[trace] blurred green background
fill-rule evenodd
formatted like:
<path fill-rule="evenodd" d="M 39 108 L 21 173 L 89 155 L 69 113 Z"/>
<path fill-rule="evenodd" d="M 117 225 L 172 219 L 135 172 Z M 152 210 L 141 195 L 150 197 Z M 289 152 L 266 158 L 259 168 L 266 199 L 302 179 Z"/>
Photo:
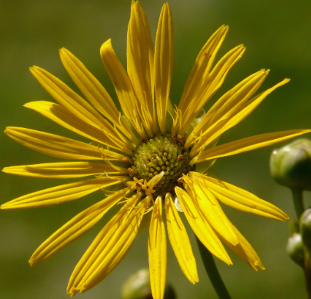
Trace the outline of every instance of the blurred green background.
<path fill-rule="evenodd" d="M 175 33 L 174 40 L 174 68 L 171 99 L 177 103 L 198 52 L 214 31 L 223 24 L 231 26 L 218 58 L 236 45 L 243 43 L 247 49 L 243 57 L 231 70 L 222 88 L 214 97 L 214 101 L 227 90 L 249 75 L 263 68 L 272 69 L 261 91 L 286 78 L 291 78 L 290 83 L 272 93 L 248 118 L 225 134 L 221 143 L 261 133 L 290 129 L 311 128 L 311 90 L 310 86 L 311 64 L 311 2 L 307 0 L 267 0 L 259 1 L 237 0 L 201 0 L 183 1 L 173 0 L 169 2 L 173 16 Z M 113 1 L 85 0 L 48 1 L 32 0 L 24 1 L 1 1 L 0 18 L 0 75 L 1 79 L 0 126 L 21 126 L 71 137 L 80 138 L 21 106 L 29 101 L 52 100 L 31 75 L 27 67 L 37 65 L 51 72 L 77 91 L 59 60 L 58 49 L 65 47 L 75 54 L 102 83 L 116 100 L 115 92 L 99 57 L 99 48 L 104 41 L 111 37 L 115 49 L 122 62 L 126 64 L 126 34 L 130 11 L 130 0 Z M 55 207 L 37 209 L 0 211 L 0 298 L 9 299 L 42 299 L 68 298 L 65 292 L 68 280 L 75 265 L 105 222 L 113 215 L 114 210 L 83 237 L 42 264 L 31 269 L 27 261 L 36 248 L 52 233 L 77 213 L 103 197 L 103 194 L 94 194 L 73 202 Z M 286 256 L 285 247 L 288 236 L 288 223 L 282 223 L 225 208 L 227 215 L 254 247 L 261 258 L 266 270 L 256 272 L 230 251 L 234 266 L 229 266 L 217 261 L 222 276 L 233 298 L 306 298 L 303 272 Z M 295 218 L 289 190 L 274 183 L 270 177 L 268 163 L 272 147 L 218 160 L 210 171 L 217 177 L 250 191 L 283 209 L 291 218 Z M 148 265 L 147 252 L 147 231 L 138 237 L 125 259 L 102 283 L 88 292 L 76 297 L 85 299 L 120 298 L 121 285 L 130 274 Z M 175 288 L 179 299 L 192 298 L 217 298 L 204 270 L 192 232 L 188 227 L 198 266 L 200 282 L 193 286 L 183 275 L 170 246 L 168 246 L 168 279 Z M 19 177 L 1 173 L 1 204 L 22 195 L 65 182 Z M 58 161 L 23 147 L 1 133 L 1 167 L 16 165 Z M 140 0 L 150 22 L 151 30 L 154 38 L 162 1 Z M 306 205 L 310 205 L 310 195 L 306 194 Z"/>

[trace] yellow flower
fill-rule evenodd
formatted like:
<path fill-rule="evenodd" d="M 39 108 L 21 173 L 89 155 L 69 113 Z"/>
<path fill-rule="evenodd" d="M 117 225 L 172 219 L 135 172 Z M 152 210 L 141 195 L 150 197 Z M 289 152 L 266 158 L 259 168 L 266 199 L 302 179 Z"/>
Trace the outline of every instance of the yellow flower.
<path fill-rule="evenodd" d="M 8 127 L 5 132 L 10 137 L 25 146 L 54 157 L 75 161 L 6 167 L 3 172 L 38 178 L 78 178 L 90 176 L 96 177 L 47 189 L 22 196 L 2 205 L 2 209 L 28 208 L 55 205 L 74 200 L 96 191 L 105 190 L 108 196 L 77 215 L 48 238 L 35 252 L 29 261 L 32 266 L 42 262 L 84 234 L 98 222 L 108 210 L 119 203 L 124 205 L 100 232 L 83 256 L 71 275 L 67 291 L 73 297 L 78 291 L 85 292 L 100 282 L 119 264 L 130 248 L 137 234 L 149 225 L 148 251 L 152 292 L 155 299 L 162 298 L 166 279 L 167 257 L 166 233 L 163 218 L 165 212 L 169 239 L 182 270 L 192 284 L 198 281 L 196 265 L 187 233 L 178 212 L 183 211 L 193 231 L 210 252 L 227 264 L 232 264 L 231 260 L 223 246 L 223 242 L 257 271 L 257 267 L 264 268 L 256 252 L 224 214 L 219 202 L 239 210 L 282 221 L 288 219 L 286 214 L 273 205 L 244 190 L 204 174 L 217 159 L 274 144 L 310 131 L 308 130 L 295 130 L 257 135 L 217 146 L 220 136 L 247 116 L 275 89 L 290 80 L 286 79 L 252 98 L 270 71 L 261 70 L 245 79 L 222 96 L 205 115 L 203 108 L 222 84 L 229 70 L 243 54 L 245 48 L 241 45 L 231 50 L 213 66 L 215 58 L 228 30 L 227 26 L 220 27 L 206 43 L 199 54 L 185 87 L 178 107 L 173 108 L 169 98 L 173 65 L 173 27 L 171 14 L 168 3 L 163 6 L 160 16 L 154 48 L 147 18 L 139 3 L 132 2 L 127 39 L 127 73 L 120 63 L 109 40 L 102 45 L 100 52 L 103 63 L 114 85 L 123 112 L 118 111 L 113 101 L 104 88 L 75 56 L 65 49 L 60 50 L 61 59 L 70 76 L 88 101 L 84 99 L 55 77 L 39 67 L 32 67 L 31 71 L 37 80 L 59 104 L 43 101 L 26 103 L 25 107 L 32 109 L 62 126 L 92 141 L 87 143 L 56 135 L 24 128 Z"/>

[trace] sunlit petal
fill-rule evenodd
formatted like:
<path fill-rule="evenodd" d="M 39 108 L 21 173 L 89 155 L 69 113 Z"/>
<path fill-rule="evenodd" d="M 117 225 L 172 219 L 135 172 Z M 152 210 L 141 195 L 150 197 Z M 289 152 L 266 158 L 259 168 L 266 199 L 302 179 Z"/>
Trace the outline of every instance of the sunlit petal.
<path fill-rule="evenodd" d="M 180 266 L 183 272 L 190 282 L 195 283 L 199 281 L 198 276 L 195 258 L 194 258 L 191 245 L 189 239 L 188 235 L 184 226 L 179 216 L 171 197 L 170 193 L 168 193 L 165 198 L 165 206 L 166 220 L 168 232 L 169 239 Z"/>
<path fill-rule="evenodd" d="M 171 12 L 168 3 L 163 5 L 159 21 L 156 38 L 155 47 L 155 59 L 154 63 L 155 71 L 155 92 L 157 107 L 157 113 L 158 121 L 161 133 L 164 134 L 166 133 L 165 126 L 166 122 L 167 106 L 168 102 L 171 83 L 173 66 L 173 26 Z"/>
<path fill-rule="evenodd" d="M 88 144 L 68 138 L 52 134 L 29 129 L 16 127 L 6 127 L 5 133 L 10 137 L 21 144 L 32 149 L 50 156 L 67 159 L 88 160 L 115 160 L 124 161 L 126 157 L 115 152 L 105 149 L 101 147 Z"/>
<path fill-rule="evenodd" d="M 69 112 L 69 111 L 60 105 L 51 102 L 43 101 L 37 101 L 35 102 L 30 102 L 24 105 L 24 106 L 33 110 L 39 113 L 65 128 L 74 132 L 89 139 L 99 143 L 105 146 L 108 144 L 112 147 L 127 154 L 127 155 L 131 155 L 134 148 L 126 139 L 124 136 L 122 138 L 120 133 L 116 129 L 113 135 L 111 135 L 111 132 L 105 131 L 103 127 L 100 129 L 91 125 L 87 122 L 85 122 Z M 107 140 L 107 135 L 109 137 Z"/>
<path fill-rule="evenodd" d="M 117 109 L 113 101 L 105 89 L 100 83 L 86 68 L 81 61 L 80 61 L 71 53 L 67 49 L 63 48 L 60 51 L 60 56 L 65 67 L 67 71 L 75 83 L 81 91 L 93 106 L 95 108 L 114 124 L 129 138 L 134 142 L 138 142 L 135 137 L 122 118 L 120 118 L 120 113 Z"/>
<path fill-rule="evenodd" d="M 120 167 L 104 164 L 85 162 L 61 162 L 59 163 L 46 163 L 30 165 L 21 165 L 17 166 L 5 167 L 2 171 L 7 173 L 24 176 L 30 177 L 45 178 L 55 178 L 60 179 L 85 177 L 86 176 L 101 174 L 127 174 L 128 170 Z"/>
<path fill-rule="evenodd" d="M 29 69 L 42 86 L 49 92 L 51 96 L 70 112 L 83 121 L 88 123 L 91 125 L 100 128 L 104 128 L 107 132 L 108 130 L 113 137 L 114 135 L 114 129 L 107 120 L 106 120 L 89 104 L 77 94 L 66 85 L 58 79 L 43 69 L 37 67 L 33 67 Z"/>
<path fill-rule="evenodd" d="M 30 265 L 33 266 L 38 264 L 42 262 L 73 242 L 84 234 L 90 229 L 103 217 L 105 213 L 119 201 L 129 192 L 129 188 L 125 188 L 114 193 L 103 200 L 91 206 L 74 217 L 49 237 L 46 241 L 41 244 L 31 257 L 29 261 Z"/>
<path fill-rule="evenodd" d="M 237 236 L 235 234 L 230 221 L 228 219 L 224 213 L 215 197 L 202 183 L 198 176 L 194 179 L 191 177 L 183 176 L 184 186 L 191 198 L 193 202 L 200 214 L 200 216 L 205 218 L 209 223 L 214 230 L 231 244 L 235 246 L 238 242 Z"/>
<path fill-rule="evenodd" d="M 166 281 L 167 261 L 167 249 L 165 229 L 163 220 L 162 215 L 162 198 L 158 196 L 153 207 L 149 231 L 148 244 L 149 270 L 150 274 L 150 283 L 151 287 L 152 295 L 154 299 L 162 299 L 164 295 L 165 285 Z"/>
<path fill-rule="evenodd" d="M 222 123 L 224 119 L 230 119 L 228 114 L 233 112 L 250 98 L 258 89 L 261 85 L 268 74 L 268 71 L 262 70 L 248 77 L 238 84 L 233 88 L 223 95 L 208 111 L 203 117 L 199 123 L 193 130 L 188 138 L 184 147 L 188 148 L 193 145 L 197 138 L 206 135 L 210 136 L 212 134 L 208 131 L 216 125 Z"/>
<path fill-rule="evenodd" d="M 121 209 L 106 225 L 94 240 L 75 268 L 71 276 L 67 289 L 67 293 L 73 296 L 77 291 L 84 292 L 93 287 L 105 278 L 121 261 L 131 246 L 137 234 L 140 223 L 149 201 L 146 199 L 142 201 L 135 207 L 138 197 L 135 195 Z"/>
<path fill-rule="evenodd" d="M 199 163 L 199 162 L 218 158 L 237 154 L 276 144 L 294 137 L 310 132 L 311 130 L 290 130 L 286 131 L 262 134 L 245 138 L 235 141 L 220 145 L 202 152 L 202 153 L 192 159 L 191 164 Z"/>
<path fill-rule="evenodd" d="M 53 205 L 57 205 L 63 203 L 77 199 L 104 188 L 113 185 L 129 180 L 128 176 L 116 176 L 110 177 L 105 177 L 80 181 L 46 189 L 28 194 L 15 199 L 2 205 L 1 204 L 1 209 L 31 208 L 36 207 L 44 207 Z"/>
<path fill-rule="evenodd" d="M 201 151 L 212 142 L 217 138 L 218 138 L 226 131 L 232 127 L 236 125 L 248 116 L 265 98 L 268 95 L 274 90 L 279 87 L 287 83 L 290 79 L 284 79 L 283 81 L 275 85 L 271 88 L 261 93 L 245 103 L 240 104 L 228 111 L 225 115 L 225 124 L 217 132 L 213 132 L 213 134 L 210 134 L 205 137 L 201 138 L 194 146 L 191 151 L 191 157 L 193 157 L 197 152 Z M 222 119 L 219 120 L 222 121 Z"/>
<path fill-rule="evenodd" d="M 154 50 L 148 21 L 144 12 L 139 2 L 134 2 L 133 0 L 131 7 L 131 17 L 129 23 L 127 37 L 127 72 L 132 84 L 138 98 L 143 100 L 147 103 L 145 112 L 147 117 L 150 122 L 151 127 L 154 134 L 158 133 L 158 128 L 156 119 L 154 97 Z"/>
<path fill-rule="evenodd" d="M 244 46 L 240 45 L 230 51 L 224 56 L 221 59 L 216 65 L 210 73 L 204 73 L 202 80 L 202 83 L 193 95 L 191 100 L 187 105 L 187 107 L 182 110 L 181 128 L 178 134 L 183 135 L 193 120 L 199 112 L 221 86 L 225 78 L 229 71 L 233 66 L 242 56 L 245 50 Z"/>
<path fill-rule="evenodd" d="M 265 269 L 259 257 L 253 248 L 250 244 L 236 228 L 232 225 L 239 240 L 239 244 L 238 244 L 234 246 L 226 241 L 220 237 L 225 244 L 234 252 L 249 264 L 254 270 L 258 271 L 258 268 L 261 268 L 263 270 Z"/>
<path fill-rule="evenodd" d="M 218 200 L 231 207 L 242 211 L 251 213 L 265 217 L 283 221 L 287 220 L 288 216 L 282 211 L 278 208 L 270 203 L 265 201 L 261 199 L 249 192 L 228 183 L 223 181 L 218 180 L 209 176 L 195 172 L 190 172 L 189 175 L 191 177 L 195 180 L 198 179 L 201 181 L 203 181 L 207 189 L 214 194 L 214 195 Z"/>
<path fill-rule="evenodd" d="M 223 25 L 212 35 L 203 47 L 199 53 L 197 57 L 189 77 L 187 81 L 179 104 L 178 108 L 185 111 L 190 102 L 193 98 L 196 92 L 200 87 L 204 79 L 204 74 L 209 73 L 219 49 L 220 49 L 222 42 L 223 42 L 228 31 L 228 26 Z"/>
<path fill-rule="evenodd" d="M 142 121 L 142 116 L 138 99 L 137 99 L 132 87 L 132 85 L 128 77 L 111 44 L 111 40 L 107 40 L 101 47 L 100 52 L 102 60 L 114 86 L 122 109 L 125 115 L 142 138 L 147 138 Z"/>
<path fill-rule="evenodd" d="M 182 189 L 178 187 L 175 187 L 175 191 L 183 210 L 186 217 L 191 227 L 196 235 L 208 250 L 217 257 L 223 261 L 228 264 L 232 264 L 231 260 L 214 230 L 205 218 L 200 212 L 197 208 L 193 202 L 192 198 Z"/>

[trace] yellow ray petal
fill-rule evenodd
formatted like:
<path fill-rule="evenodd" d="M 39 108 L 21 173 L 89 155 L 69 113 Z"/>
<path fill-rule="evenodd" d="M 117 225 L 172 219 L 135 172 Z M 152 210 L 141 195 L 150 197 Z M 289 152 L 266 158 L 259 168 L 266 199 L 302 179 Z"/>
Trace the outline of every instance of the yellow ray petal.
<path fill-rule="evenodd" d="M 236 228 L 232 225 L 239 240 L 239 244 L 235 246 L 232 245 L 224 240 L 219 236 L 226 245 L 234 252 L 249 264 L 254 270 L 258 271 L 258 267 L 264 270 L 265 268 L 262 263 L 259 257 L 253 248 L 250 244 Z"/>
<path fill-rule="evenodd" d="M 240 45 L 228 52 L 217 64 L 210 73 L 204 73 L 203 82 L 193 95 L 192 99 L 188 104 L 186 108 L 182 110 L 182 120 L 181 130 L 177 133 L 183 136 L 187 129 L 193 120 L 203 107 L 211 98 L 215 93 L 221 86 L 225 78 L 229 71 L 233 66 L 242 56 L 245 50 L 244 46 Z"/>
<path fill-rule="evenodd" d="M 5 167 L 2 171 L 7 173 L 24 176 L 30 177 L 45 178 L 55 178 L 59 179 L 76 178 L 99 174 L 129 174 L 127 169 L 115 166 L 115 167 L 105 164 L 101 164 L 86 162 L 61 162 L 59 163 L 46 163 L 30 165 L 21 165 L 17 166 Z"/>
<path fill-rule="evenodd" d="M 122 161 L 126 160 L 126 157 L 115 152 L 101 148 L 101 147 L 88 144 L 68 138 L 52 134 L 29 129 L 16 127 L 6 127 L 5 133 L 11 138 L 23 145 L 27 147 L 50 156 L 67 159 L 88 160 L 115 160 Z"/>
<path fill-rule="evenodd" d="M 207 145 L 217 138 L 226 131 L 240 122 L 250 114 L 265 98 L 269 94 L 274 90 L 279 87 L 289 82 L 289 79 L 284 79 L 284 80 L 275 85 L 269 89 L 256 96 L 247 102 L 234 108 L 230 110 L 225 114 L 226 118 L 226 122 L 222 128 L 210 135 L 206 135 L 206 137 L 199 140 L 192 149 L 190 154 L 191 158 L 198 152 L 205 148 Z"/>
<path fill-rule="evenodd" d="M 224 131 L 227 126 L 228 128 L 228 123 L 232 122 L 232 119 L 228 118 L 224 119 L 222 119 L 212 124 L 211 126 L 207 127 L 205 131 L 201 131 L 199 136 L 193 135 L 192 134 L 193 140 L 192 138 L 188 138 L 186 143 L 187 147 L 185 148 L 188 148 L 193 145 L 190 152 L 190 157 L 192 158 L 193 157 L 199 152 L 206 147 L 211 148 L 210 144 L 213 143 L 213 144 L 217 144 L 218 143 L 214 140 L 218 141 L 220 136 Z"/>
<path fill-rule="evenodd" d="M 89 104 L 61 81 L 46 71 L 38 67 L 33 67 L 29 69 L 41 85 L 49 92 L 51 96 L 70 112 L 77 117 L 90 124 L 91 125 L 110 133 L 108 139 L 115 135 L 115 131 L 108 121 L 106 120 Z M 121 140 L 116 139 L 112 142 L 117 142 Z"/>
<path fill-rule="evenodd" d="M 81 61 L 76 58 L 73 54 L 63 47 L 60 51 L 60 56 L 64 66 L 71 77 L 75 83 L 84 95 L 94 107 L 115 125 L 134 143 L 138 143 L 138 141 L 133 134 L 124 121 L 120 116 L 120 113 L 117 109 L 113 101 L 105 89 L 100 83 L 86 68 Z"/>
<path fill-rule="evenodd" d="M 127 253 L 137 234 L 138 228 L 144 213 L 149 203 L 149 199 L 145 199 L 142 201 L 134 208 L 136 202 L 139 198 L 135 194 L 106 225 L 97 236 L 85 253 L 75 268 L 71 276 L 66 292 L 72 296 L 79 290 L 84 292 L 93 287 L 101 281 L 117 266 Z"/>
<path fill-rule="evenodd" d="M 153 208 L 150 226 L 149 230 L 148 245 L 149 270 L 150 274 L 150 283 L 151 287 L 152 295 L 154 299 L 162 299 L 164 295 L 166 281 L 167 263 L 167 249 L 165 229 L 163 220 L 162 215 L 162 197 L 157 197 Z"/>
<path fill-rule="evenodd" d="M 98 259 L 103 249 L 109 244 L 111 237 L 115 234 L 118 229 L 118 225 L 117 224 L 121 225 L 123 220 L 128 217 L 131 213 L 137 201 L 141 196 L 135 193 L 119 211 L 104 227 L 94 240 L 82 257 L 79 262 L 76 266 L 70 278 L 67 289 L 67 294 L 71 293 L 71 297 L 79 290 L 78 286 L 82 281 L 88 271 Z"/>
<path fill-rule="evenodd" d="M 221 157 L 229 156 L 256 149 L 272 145 L 306 133 L 310 132 L 311 130 L 305 130 L 292 130 L 262 134 L 245 138 L 235 141 L 220 145 L 209 149 L 196 156 L 191 160 L 190 164 L 193 165 L 196 163 Z"/>
<path fill-rule="evenodd" d="M 209 72 L 212 66 L 215 59 L 217 53 L 228 31 L 228 26 L 223 25 L 212 35 L 203 47 L 197 57 L 191 72 L 184 89 L 178 108 L 183 111 L 185 111 L 189 103 L 193 99 L 193 95 L 194 95 L 196 91 L 203 82 L 204 74 Z"/>
<path fill-rule="evenodd" d="M 51 102 L 43 101 L 37 101 L 35 102 L 30 102 L 24 105 L 24 107 L 29 108 L 39 113 L 67 129 L 96 142 L 106 145 L 108 144 L 112 147 L 129 155 L 133 154 L 132 150 L 134 149 L 130 143 L 124 139 L 124 136 L 116 130 L 113 135 L 102 128 L 100 129 L 96 127 L 90 125 L 89 123 L 85 122 L 69 112 L 69 111 L 60 105 Z M 112 140 L 115 140 L 119 138 L 118 142 L 112 142 Z"/>
<path fill-rule="evenodd" d="M 101 47 L 100 52 L 102 60 L 110 78 L 114 86 L 123 111 L 125 115 L 129 120 L 142 139 L 146 139 L 147 136 L 144 130 L 144 125 L 146 125 L 146 131 L 149 127 L 147 123 L 143 123 L 142 114 L 139 106 L 139 102 L 135 95 L 130 81 L 127 75 L 112 46 L 110 38 Z M 145 101 L 142 98 L 141 101 Z"/>
<path fill-rule="evenodd" d="M 226 216 L 223 211 L 215 197 L 202 183 L 202 179 L 199 177 L 194 178 L 183 175 L 184 186 L 188 193 L 192 199 L 194 205 L 195 205 L 201 216 L 205 218 L 209 223 L 213 229 L 215 231 L 230 243 L 230 244 L 235 245 L 238 243 L 238 239 L 232 227 L 231 223 Z"/>
<path fill-rule="evenodd" d="M 165 198 L 165 206 L 166 220 L 169 239 L 180 266 L 183 272 L 190 282 L 195 283 L 199 281 L 195 259 L 193 255 L 192 249 L 187 232 L 180 218 L 173 202 L 170 194 L 168 193 Z"/>
<path fill-rule="evenodd" d="M 196 110 L 200 110 L 205 104 L 215 93 L 221 86 L 225 78 L 229 71 L 233 66 L 243 55 L 245 51 L 245 47 L 243 45 L 239 45 L 234 48 L 228 52 L 218 61 L 216 65 L 209 74 L 205 70 L 204 75 L 204 79 L 210 81 L 207 90 L 204 91 L 204 95 L 201 99 L 200 104 L 200 108 L 196 107 L 195 106 Z"/>
<path fill-rule="evenodd" d="M 246 212 L 252 213 L 261 216 L 278 220 L 284 221 L 290 218 L 282 211 L 278 208 L 270 203 L 263 200 L 251 193 L 228 183 L 223 181 L 218 180 L 208 176 L 194 172 L 190 172 L 189 175 L 193 180 L 197 180 L 203 181 L 205 185 L 215 196 L 218 200 L 227 205 L 233 208 Z"/>
<path fill-rule="evenodd" d="M 69 110 L 72 114 L 77 115 L 91 124 L 101 127 L 104 121 L 104 120 L 96 110 L 89 104 L 65 84 L 57 78 L 48 72 L 41 68 L 35 66 L 30 68 L 31 72 L 38 81 L 46 90 L 50 95 L 64 107 Z"/>
<path fill-rule="evenodd" d="M 33 266 L 38 264 L 46 260 L 59 251 L 73 242 L 84 234 L 90 229 L 103 217 L 105 213 L 124 197 L 129 192 L 129 188 L 125 188 L 114 193 L 103 200 L 97 203 L 86 209 L 74 217 L 60 228 L 38 247 L 31 257 L 29 261 L 30 265 Z"/>
<path fill-rule="evenodd" d="M 262 84 L 268 73 L 268 71 L 262 70 L 254 74 L 253 74 L 245 79 L 230 90 L 219 99 L 204 116 L 197 126 L 193 130 L 187 140 L 185 144 L 185 148 L 188 148 L 193 145 L 193 144 L 199 136 L 209 135 L 212 133 L 206 132 L 212 127 L 223 122 L 223 119 L 228 119 L 229 116 L 225 113 L 234 111 L 235 107 L 239 107 L 251 97 L 258 89 Z"/>
<path fill-rule="evenodd" d="M 205 218 L 197 208 L 195 204 L 193 203 L 193 199 L 189 196 L 187 192 L 182 189 L 178 187 L 175 187 L 175 192 L 181 205 L 185 215 L 192 229 L 196 235 L 208 250 L 217 257 L 223 261 L 228 264 L 232 264 L 231 260 L 218 237 L 210 225 Z"/>
<path fill-rule="evenodd" d="M 113 101 L 107 92 L 104 88 L 99 82 L 73 54 L 63 47 L 60 51 L 60 56 L 64 66 L 75 83 L 81 91 L 94 107 L 99 111 L 113 123 L 117 123 L 119 119 L 119 112 L 116 107 Z"/>
<path fill-rule="evenodd" d="M 165 174 L 164 170 L 163 172 L 162 170 L 161 172 L 156 175 L 155 175 L 148 181 L 147 185 L 150 189 L 154 189 L 152 188 L 157 185 L 160 180 L 162 179 Z"/>
<path fill-rule="evenodd" d="M 155 112 L 154 99 L 154 50 L 148 21 L 144 12 L 139 2 L 134 2 L 133 0 L 131 8 L 131 15 L 128 28 L 127 39 L 127 72 L 138 99 L 146 101 L 146 113 L 150 122 L 151 128 L 154 134 L 159 134 L 158 130 Z"/>
<path fill-rule="evenodd" d="M 236 114 L 235 110 L 238 111 L 239 107 L 249 99 L 260 87 L 268 75 L 270 70 L 265 70 L 263 69 L 249 76 L 234 87 L 222 96 L 211 108 L 206 114 L 205 117 L 210 119 L 208 124 L 210 125 L 220 118 L 225 118 L 232 115 Z M 278 84 L 268 91 L 272 92 L 275 88 L 288 82 L 288 80 L 284 80 L 286 81 L 282 81 L 282 84 Z"/>
<path fill-rule="evenodd" d="M 72 183 L 62 185 L 31 193 L 20 197 L 13 200 L 2 205 L 0 209 L 32 208 L 35 207 L 44 207 L 53 205 L 57 205 L 63 203 L 77 199 L 106 187 L 117 184 L 122 182 L 126 183 L 130 178 L 126 176 L 112 176 L 110 177 L 106 177 L 87 180 L 80 181 Z"/>
<path fill-rule="evenodd" d="M 160 17 L 156 36 L 154 65 L 155 67 L 155 90 L 157 114 L 158 121 L 161 133 L 164 134 L 166 133 L 165 125 L 166 123 L 167 105 L 169 97 L 172 76 L 173 62 L 173 26 L 171 12 L 168 3 L 163 5 Z"/>

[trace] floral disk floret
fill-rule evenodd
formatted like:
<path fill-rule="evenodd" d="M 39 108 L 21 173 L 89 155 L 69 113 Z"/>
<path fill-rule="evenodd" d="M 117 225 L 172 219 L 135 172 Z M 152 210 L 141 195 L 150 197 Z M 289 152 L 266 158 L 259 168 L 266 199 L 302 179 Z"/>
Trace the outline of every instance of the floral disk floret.
<path fill-rule="evenodd" d="M 198 55 L 177 107 L 173 108 L 169 98 L 173 65 L 173 26 L 169 4 L 164 4 L 160 16 L 154 48 L 148 22 L 143 10 L 138 2 L 132 2 L 127 38 L 127 72 L 115 54 L 110 40 L 106 41 L 100 49 L 101 58 L 115 88 L 122 112 L 118 111 L 112 99 L 100 83 L 72 53 L 65 49 L 59 50 L 63 65 L 87 101 L 50 73 L 38 67 L 31 67 L 31 73 L 57 102 L 40 101 L 27 103 L 25 107 L 32 109 L 60 125 L 92 141 L 87 143 L 52 134 L 19 127 L 8 127 L 5 132 L 10 137 L 25 146 L 51 156 L 75 161 L 6 167 L 3 172 L 24 176 L 40 178 L 74 178 L 93 177 L 47 189 L 22 196 L 2 205 L 2 209 L 28 208 L 55 205 L 74 200 L 97 191 L 105 191 L 107 196 L 74 217 L 43 242 L 29 260 L 31 266 L 39 264 L 80 237 L 96 224 L 107 211 L 118 204 L 122 205 L 118 212 L 104 227 L 84 254 L 71 275 L 67 291 L 73 297 L 78 291 L 85 292 L 99 283 L 119 264 L 130 248 L 137 234 L 149 226 L 148 251 L 152 294 L 155 299 L 163 298 L 166 278 L 167 260 L 166 235 L 163 212 L 166 216 L 166 225 L 169 239 L 182 271 L 193 284 L 198 281 L 196 264 L 187 233 L 178 212 L 183 212 L 193 231 L 210 252 L 227 264 L 232 263 L 223 243 L 248 263 L 253 269 L 264 268 L 258 256 L 252 247 L 225 215 L 219 202 L 239 210 L 282 221 L 288 219 L 287 215 L 275 206 L 242 189 L 205 174 L 218 158 L 233 155 L 271 145 L 305 133 L 310 130 L 295 130 L 258 135 L 223 144 L 217 145 L 221 135 L 244 119 L 274 90 L 290 81 L 286 79 L 265 91 L 254 96 L 268 74 L 269 70 L 261 70 L 249 76 L 226 93 L 205 113 L 202 109 L 220 87 L 230 69 L 242 56 L 245 50 L 243 45 L 237 46 L 222 57 L 213 68 L 215 57 L 228 31 L 228 26 L 221 26 L 206 43 Z"/>

